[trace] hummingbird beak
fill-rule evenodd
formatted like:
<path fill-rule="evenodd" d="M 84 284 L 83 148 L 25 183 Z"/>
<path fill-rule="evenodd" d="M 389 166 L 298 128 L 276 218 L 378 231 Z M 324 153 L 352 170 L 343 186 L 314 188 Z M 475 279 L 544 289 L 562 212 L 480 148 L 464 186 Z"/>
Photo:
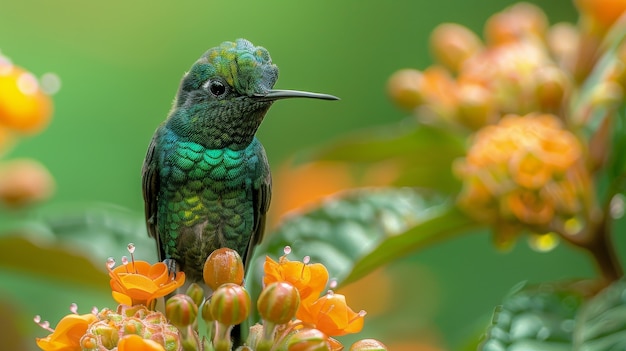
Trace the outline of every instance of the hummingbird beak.
<path fill-rule="evenodd" d="M 332 95 L 326 94 L 308 92 L 304 91 L 288 90 L 279 90 L 273 89 L 264 94 L 257 94 L 252 96 L 252 98 L 258 101 L 273 101 L 281 99 L 292 98 L 309 98 L 327 100 L 339 100 L 339 98 Z"/>

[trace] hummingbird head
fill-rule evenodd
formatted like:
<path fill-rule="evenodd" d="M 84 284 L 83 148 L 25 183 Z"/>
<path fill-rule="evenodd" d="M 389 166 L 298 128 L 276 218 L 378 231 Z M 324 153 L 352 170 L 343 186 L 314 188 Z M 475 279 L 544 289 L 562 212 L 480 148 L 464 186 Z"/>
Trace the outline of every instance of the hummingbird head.
<path fill-rule="evenodd" d="M 182 79 L 174 105 L 170 126 L 177 132 L 211 148 L 229 147 L 235 149 L 244 148 L 250 143 L 265 114 L 273 102 L 279 99 L 295 97 L 303 97 L 334 100 L 338 99 L 331 95 L 285 90 L 272 90 L 278 76 L 278 67 L 273 64 L 269 53 L 264 47 L 256 46 L 244 39 L 238 39 L 234 42 L 225 42 L 217 47 L 210 49 L 200 57 Z"/>

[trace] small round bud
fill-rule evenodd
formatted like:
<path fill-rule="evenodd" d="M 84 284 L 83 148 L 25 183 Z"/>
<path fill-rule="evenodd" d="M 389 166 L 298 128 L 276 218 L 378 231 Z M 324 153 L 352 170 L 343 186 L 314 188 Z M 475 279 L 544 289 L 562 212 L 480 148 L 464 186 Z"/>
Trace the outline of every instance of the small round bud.
<path fill-rule="evenodd" d="M 215 320 L 211 313 L 210 307 L 211 303 L 211 299 L 208 299 L 202 304 L 201 309 L 201 317 L 205 322 L 209 323 Z"/>
<path fill-rule="evenodd" d="M 458 100 L 458 118 L 461 123 L 471 129 L 477 130 L 486 125 L 495 122 L 498 117 L 496 105 L 492 94 L 488 89 L 481 85 L 469 82 L 460 84 L 458 86 L 457 96 Z"/>
<path fill-rule="evenodd" d="M 411 110 L 423 103 L 424 97 L 422 92 L 423 80 L 423 75 L 420 71 L 413 69 L 403 69 L 395 72 L 389 79 L 387 85 L 388 93 L 393 102 L 403 109 Z"/>
<path fill-rule="evenodd" d="M 211 315 L 219 322 L 226 325 L 235 325 L 239 324 L 245 320 L 249 313 L 251 308 L 251 300 L 249 294 L 242 286 L 232 283 L 227 283 L 220 286 L 213 294 L 211 298 L 210 309 Z"/>
<path fill-rule="evenodd" d="M 537 83 L 535 90 L 536 97 L 543 111 L 556 112 L 559 110 L 564 99 L 565 94 L 569 87 L 569 82 L 565 73 L 560 69 L 554 66 L 546 66 L 536 71 L 535 76 Z"/>
<path fill-rule="evenodd" d="M 328 337 L 322 332 L 316 329 L 305 328 L 292 335 L 287 341 L 288 351 L 331 351 L 332 349 Z"/>
<path fill-rule="evenodd" d="M 196 283 L 191 283 L 193 284 L 190 284 L 186 292 L 186 296 L 187 294 L 193 300 L 197 307 L 201 305 L 203 300 L 204 300 L 204 290 L 200 285 Z"/>
<path fill-rule="evenodd" d="M 244 276 L 244 269 L 242 260 L 239 254 L 234 250 L 227 248 L 221 248 L 214 251 L 210 254 L 205 262 L 203 270 L 203 278 L 206 284 L 214 291 L 221 285 L 227 283 L 242 284 Z"/>
<path fill-rule="evenodd" d="M 470 57 L 482 49 L 483 44 L 477 35 L 467 28 L 461 25 L 450 23 L 444 23 L 435 28 L 430 37 L 430 46 L 432 55 L 443 65 L 453 72 L 458 72 L 463 62 Z"/>
<path fill-rule="evenodd" d="M 377 340 L 373 339 L 363 339 L 356 342 L 350 347 L 350 351 L 386 351 L 388 350 L 386 346 L 381 342 Z"/>
<path fill-rule="evenodd" d="M 167 317 L 173 325 L 180 329 L 187 327 L 195 322 L 198 312 L 198 306 L 194 302 L 192 298 L 183 294 L 178 294 L 167 300 L 165 310 Z"/>
<path fill-rule="evenodd" d="M 113 349 L 118 343 L 120 335 L 118 330 L 115 325 L 105 324 L 101 323 L 92 328 L 91 332 L 98 337 L 100 343 L 107 349 Z"/>
<path fill-rule="evenodd" d="M 0 168 L 0 201 L 10 207 L 17 208 L 33 203 L 42 201 L 48 199 L 54 191 L 55 185 L 54 179 L 48 170 L 41 164 L 35 160 L 25 159 L 20 159 L 4 162 Z"/>
<path fill-rule="evenodd" d="M 263 289 L 257 301 L 257 307 L 261 316 L 263 319 L 276 324 L 284 324 L 290 321 L 295 315 L 298 309 L 300 301 L 300 297 L 297 289 L 292 285 L 286 282 L 274 282 Z"/>
<path fill-rule="evenodd" d="M 542 38 L 546 33 L 548 26 L 548 22 L 546 14 L 536 5 L 524 2 L 512 5 L 501 12 L 492 15 L 485 24 L 485 37 L 488 44 L 499 45 L 529 39 Z"/>

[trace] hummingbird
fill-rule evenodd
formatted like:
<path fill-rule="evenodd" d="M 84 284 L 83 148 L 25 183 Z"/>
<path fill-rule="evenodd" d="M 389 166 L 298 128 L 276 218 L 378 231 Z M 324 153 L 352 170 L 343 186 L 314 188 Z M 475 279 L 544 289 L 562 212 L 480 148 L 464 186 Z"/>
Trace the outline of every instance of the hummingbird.
<path fill-rule="evenodd" d="M 171 109 L 166 119 L 156 130 L 149 145 L 142 169 L 142 185 L 148 234 L 156 239 L 159 260 L 166 262 L 169 272 L 184 271 L 188 285 L 192 282 L 203 283 L 203 266 L 209 254 L 218 248 L 227 247 L 237 251 L 247 267 L 254 248 L 263 238 L 266 215 L 270 204 L 272 183 L 270 169 L 264 148 L 255 135 L 268 110 L 276 100 L 291 98 L 308 98 L 328 100 L 338 100 L 336 96 L 302 91 L 272 89 L 278 77 L 278 69 L 267 50 L 244 39 L 238 39 L 234 42 L 225 42 L 205 52 L 183 76 Z"/>

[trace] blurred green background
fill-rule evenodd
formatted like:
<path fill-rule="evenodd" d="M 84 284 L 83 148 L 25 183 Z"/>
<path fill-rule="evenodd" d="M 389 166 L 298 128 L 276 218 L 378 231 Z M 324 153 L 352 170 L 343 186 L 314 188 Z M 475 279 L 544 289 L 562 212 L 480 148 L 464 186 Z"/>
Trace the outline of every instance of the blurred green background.
<path fill-rule="evenodd" d="M 243 37 L 267 48 L 281 71 L 277 88 L 325 92 L 341 97 L 341 102 L 287 101 L 275 104 L 258 132 L 274 169 L 294 153 L 321 145 L 350 131 L 399 121 L 407 116 L 388 101 L 385 92 L 386 79 L 396 70 L 404 67 L 424 68 L 431 63 L 427 42 L 430 31 L 441 22 L 458 22 L 481 34 L 484 21 L 492 14 L 515 2 L 506 0 L 370 1 L 198 1 L 158 2 L 145 0 L 77 1 L 6 0 L 0 6 L 0 51 L 36 75 L 54 71 L 62 80 L 62 89 L 54 97 L 55 111 L 52 123 L 40 136 L 22 139 L 6 158 L 33 157 L 49 167 L 59 186 L 50 205 L 80 205 L 95 202 L 111 203 L 127 208 L 140 219 L 143 209 L 139 171 L 152 133 L 168 112 L 181 76 L 205 50 L 224 41 Z M 455 349 L 480 333 L 500 298 L 520 280 L 541 281 L 593 275 L 589 259 L 563 245 L 549 254 L 534 253 L 522 243 L 505 256 L 496 251 L 482 232 L 403 258 L 387 269 L 392 295 L 382 295 L 385 312 L 372 314 L 366 323 L 371 327 L 361 335 L 376 337 L 387 342 L 418 339 L 444 349 Z M 7 267 L 1 277 L 0 292 L 11 301 L 19 317 L 14 322 L 18 331 L 28 337 L 46 335 L 29 320 L 38 313 L 55 325 L 71 302 L 78 301 L 83 313 L 96 303 L 112 305 L 105 279 L 100 294 L 66 289 L 52 280 L 19 283 L 19 271 Z M 577 20 L 571 0 L 533 1 L 547 12 L 551 23 Z M 123 245 L 116 251 L 99 255 L 124 255 Z M 374 292 L 386 287 L 370 286 Z M 369 306 L 352 306 L 366 311 Z M 44 258 L 32 257 L 35 263 Z"/>

